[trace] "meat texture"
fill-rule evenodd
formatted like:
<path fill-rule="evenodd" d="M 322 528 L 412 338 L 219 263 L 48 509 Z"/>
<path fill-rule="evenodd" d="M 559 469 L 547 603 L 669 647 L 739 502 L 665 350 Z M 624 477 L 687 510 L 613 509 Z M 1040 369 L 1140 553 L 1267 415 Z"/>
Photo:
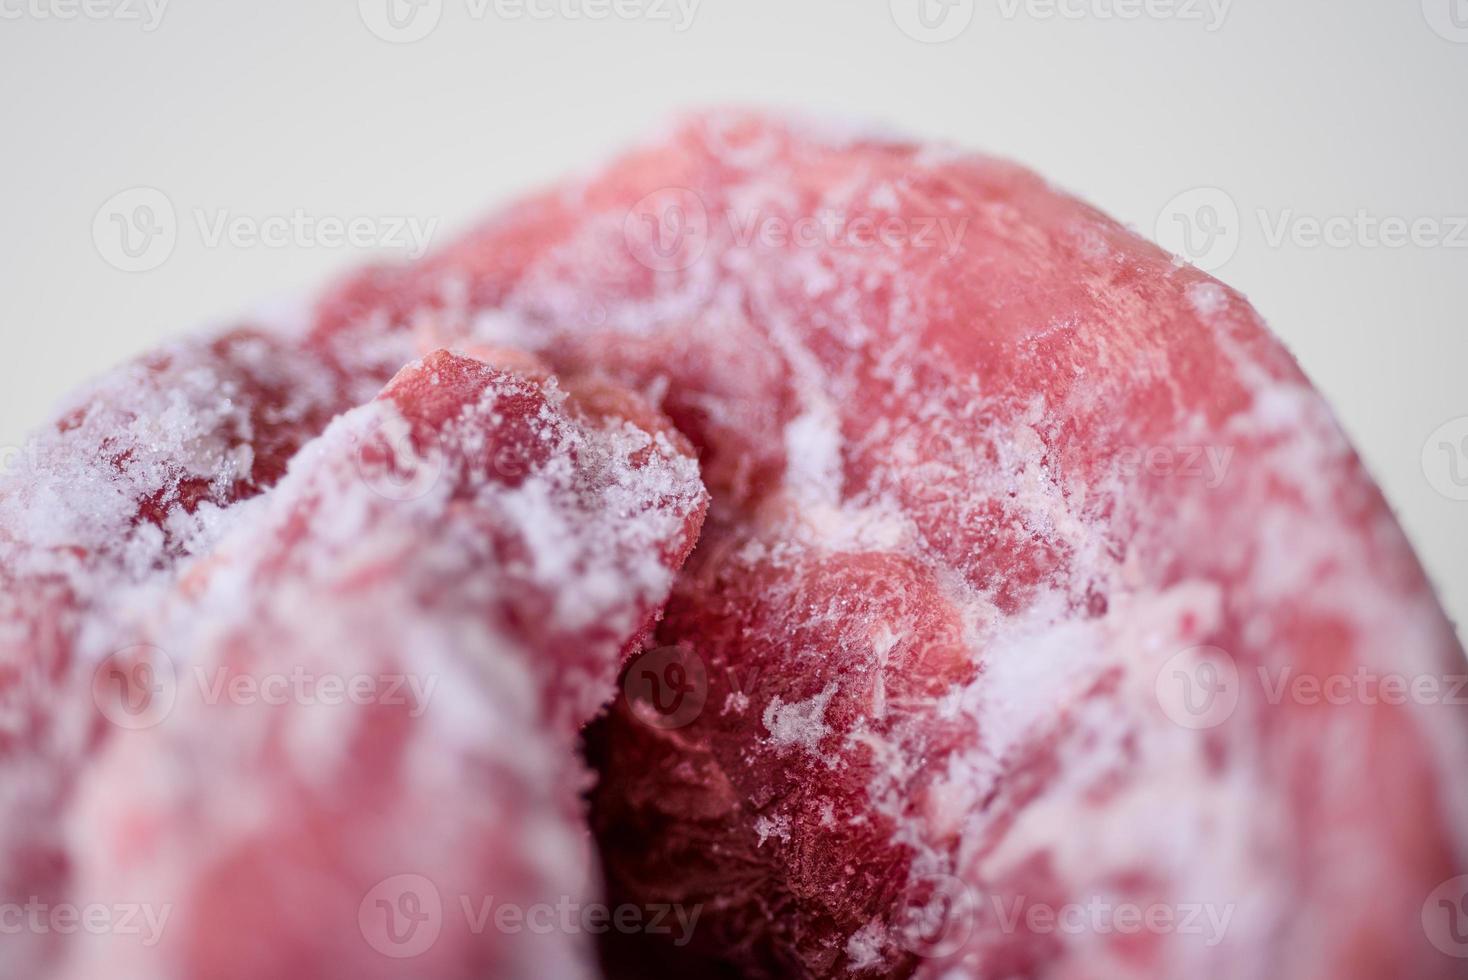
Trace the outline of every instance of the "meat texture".
<path fill-rule="evenodd" d="M 677 973 L 701 956 L 748 976 L 1349 978 L 1458 976 L 1468 949 L 1438 917 L 1462 896 L 1468 857 L 1468 717 L 1453 691 L 1464 657 L 1404 536 L 1320 397 L 1243 297 L 1015 165 L 871 132 L 734 111 L 699 116 L 590 179 L 543 192 L 416 266 L 370 270 L 345 282 L 319 305 L 314 343 L 367 376 L 416 349 L 471 343 L 532 349 L 561 371 L 599 370 L 650 393 L 697 448 L 713 501 L 702 544 L 679 582 L 649 662 L 636 661 L 591 750 L 601 769 L 592 815 L 614 896 L 706 905 L 694 946 L 669 953 Z"/>
<path fill-rule="evenodd" d="M 141 907 L 140 928 L 77 937 L 58 975 L 73 978 L 377 978 L 594 977 L 592 937 L 581 929 L 543 928 L 531 908 L 578 909 L 600 897 L 579 794 L 588 778 L 574 751 L 579 728 L 611 697 L 624 650 L 641 644 L 698 532 L 706 497 L 687 444 L 641 400 L 596 378 L 551 379 L 535 362 L 479 351 L 514 371 L 462 354 L 437 352 L 399 372 L 378 399 L 337 419 L 293 460 L 288 475 L 231 529 L 144 624 L 148 643 L 119 656 L 97 684 L 98 705 L 119 729 L 81 777 L 67 825 L 74 901 L 101 908 Z"/>
<path fill-rule="evenodd" d="M 208 551 L 237 511 L 237 506 L 277 482 L 294 452 L 344 406 L 351 385 L 335 366 L 301 344 L 301 325 L 286 323 L 233 328 L 175 344 L 113 371 L 70 399 L 52 423 L 20 449 L 0 486 L 0 856 L 0 901 L 10 908 L 53 907 L 66 893 L 70 861 L 60 835 L 61 816 L 77 771 L 111 732 L 88 692 L 99 663 L 138 642 L 136 612 L 157 589 L 166 587 L 181 564 Z M 8 930 L 2 975 L 35 977 L 57 948 L 54 930 Z"/>

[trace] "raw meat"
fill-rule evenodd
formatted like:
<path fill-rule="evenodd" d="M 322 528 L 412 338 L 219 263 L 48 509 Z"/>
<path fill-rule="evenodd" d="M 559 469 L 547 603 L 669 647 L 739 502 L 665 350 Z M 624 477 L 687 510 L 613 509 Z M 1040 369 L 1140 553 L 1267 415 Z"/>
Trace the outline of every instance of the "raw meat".
<path fill-rule="evenodd" d="M 135 614 L 142 598 L 167 585 L 180 561 L 207 551 L 229 521 L 234 505 L 273 485 L 300 444 L 317 433 L 344 404 L 350 386 L 340 372 L 300 345 L 297 326 L 233 328 L 211 337 L 175 344 L 107 375 L 71 400 L 54 424 L 27 443 L 0 488 L 0 818 L 0 900 L 10 907 L 35 902 L 54 905 L 64 892 L 69 860 L 59 838 L 60 815 L 76 769 L 111 729 L 97 715 L 89 690 L 98 663 L 137 642 Z M 6 936 L 5 965 L 19 976 L 38 975 L 35 959 L 54 951 L 55 933 L 24 930 Z"/>
<path fill-rule="evenodd" d="M 150 622 L 150 646 L 121 666 L 125 680 L 147 661 L 156 718 L 118 735 L 83 776 L 68 823 L 76 900 L 111 908 L 137 903 L 162 925 L 152 932 L 79 937 L 68 946 L 65 977 L 359 979 L 391 976 L 536 978 L 593 976 L 594 950 L 586 932 L 535 928 L 531 907 L 582 907 L 598 895 L 578 792 L 586 781 L 573 747 L 579 728 L 611 697 L 622 652 L 643 640 L 697 534 L 706 498 L 687 444 L 640 400 L 595 378 L 569 379 L 564 390 L 531 361 L 479 351 L 517 373 L 443 351 L 401 370 L 379 399 L 336 420 L 292 462 L 288 476 L 183 578 L 177 595 Z M 519 909 L 519 927 L 497 928 L 501 905 Z"/>
<path fill-rule="evenodd" d="M 698 447 L 713 501 L 709 529 L 659 632 L 655 678 L 706 677 L 701 710 L 666 726 L 639 691 L 639 665 L 591 750 L 603 769 L 593 816 L 614 896 L 707 904 L 695 951 L 748 976 L 1367 978 L 1460 976 L 1460 963 L 1424 927 L 1430 901 L 1468 868 L 1468 716 L 1451 691 L 1464 656 L 1397 524 L 1316 392 L 1242 297 L 1011 163 L 861 131 L 724 111 L 695 119 L 594 178 L 540 194 L 414 268 L 373 270 L 345 283 L 320 305 L 316 341 L 369 375 L 399 346 L 473 342 L 533 349 L 563 372 L 595 365 L 630 386 L 663 394 L 661 406 Z M 1361 676 L 1436 684 L 1437 696 L 1312 698 L 1295 684 Z M 688 951 L 664 949 L 677 971 L 689 969 Z"/>

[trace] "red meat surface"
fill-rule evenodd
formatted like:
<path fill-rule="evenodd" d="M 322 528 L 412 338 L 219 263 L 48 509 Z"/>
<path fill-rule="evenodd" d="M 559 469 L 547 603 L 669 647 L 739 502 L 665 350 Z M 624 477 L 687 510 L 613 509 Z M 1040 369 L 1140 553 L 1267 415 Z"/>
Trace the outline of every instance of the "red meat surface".
<path fill-rule="evenodd" d="M 416 348 L 474 343 L 534 350 L 561 372 L 596 368 L 652 396 L 697 447 L 713 502 L 703 544 L 675 590 L 651 668 L 636 661 L 590 752 L 601 768 L 592 815 L 614 897 L 705 904 L 695 943 L 683 950 L 648 942 L 639 957 L 668 956 L 674 973 L 712 962 L 749 976 L 1369 978 L 1458 976 L 1466 949 L 1440 921 L 1468 860 L 1468 787 L 1455 773 L 1468 751 L 1468 715 L 1453 691 L 1464 657 L 1405 538 L 1320 397 L 1242 297 L 1013 164 L 877 134 L 729 111 L 695 119 L 595 176 L 536 196 L 414 268 L 374 270 L 346 282 L 321 304 L 314 342 L 368 376 Z M 1387 678 L 1418 685 L 1410 697 L 1381 696 Z"/>
<path fill-rule="evenodd" d="M 152 914 L 157 927 L 75 938 L 58 975 L 66 977 L 185 978 L 566 977 L 595 975 L 593 935 L 564 926 L 600 896 L 578 794 L 587 780 L 573 745 L 580 727 L 611 697 L 624 650 L 641 643 L 697 533 L 707 499 L 687 445 L 644 402 L 597 379 L 553 380 L 527 358 L 513 358 L 516 374 L 463 355 L 438 352 L 398 372 L 379 399 L 338 419 L 292 463 L 289 474 L 183 579 L 176 595 L 149 619 L 149 649 L 129 655 L 120 675 L 149 689 L 122 689 L 102 710 L 124 727 L 83 775 L 67 823 L 74 901 L 111 908 L 134 903 Z M 120 711 L 128 699 L 145 701 L 154 715 L 135 725 Z M 572 909 L 545 932 L 531 909 Z"/>
<path fill-rule="evenodd" d="M 637 976 L 1176 978 L 1459 977 L 1468 947 L 1468 741 L 1463 654 L 1396 522 L 1318 395 L 1242 297 L 1010 163 L 870 132 L 729 111 L 696 118 L 594 177 L 534 196 L 417 266 L 364 271 L 323 298 L 308 338 L 251 329 L 181 345 L 108 376 L 27 448 L 0 501 L 0 903 L 170 910 L 154 944 L 116 930 L 59 944 L 56 929 L 6 933 L 0 976 L 101 976 L 578 976 L 592 973 L 589 929 L 496 930 L 484 900 L 519 907 L 599 898 L 581 829 L 573 739 L 610 695 L 623 653 L 622 694 L 586 735 L 592 819 L 611 902 L 699 909 L 692 937 L 622 936 L 602 949 L 609 972 Z M 334 706 L 219 696 L 218 682 L 282 676 L 402 678 L 410 699 Z M 708 524 L 653 636 L 647 636 L 704 506 L 680 438 L 690 439 L 712 496 Z M 329 420 L 394 378 L 385 397 L 344 417 L 299 453 Z"/>

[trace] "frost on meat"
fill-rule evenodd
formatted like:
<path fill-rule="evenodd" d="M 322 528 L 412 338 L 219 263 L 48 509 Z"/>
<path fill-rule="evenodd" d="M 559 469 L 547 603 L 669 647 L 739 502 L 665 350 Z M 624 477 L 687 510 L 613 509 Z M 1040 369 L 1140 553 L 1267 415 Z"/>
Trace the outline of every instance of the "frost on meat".
<path fill-rule="evenodd" d="M 542 193 L 414 268 L 374 271 L 346 283 L 320 306 L 317 340 L 344 359 L 370 338 L 511 345 L 536 350 L 561 371 L 595 365 L 634 387 L 664 392 L 663 408 L 697 445 L 714 500 L 705 543 L 677 589 L 658 642 L 702 661 L 709 685 L 701 714 L 677 730 L 643 724 L 624 700 L 599 735 L 595 822 L 616 895 L 709 904 L 696 946 L 754 976 L 1453 977 L 1457 966 L 1423 926 L 1424 902 L 1468 866 L 1468 790 L 1455 773 L 1468 749 L 1468 720 L 1460 703 L 1352 698 L 1326 705 L 1280 692 L 1291 677 L 1382 676 L 1447 679 L 1464 671 L 1463 655 L 1404 537 L 1320 398 L 1243 298 L 1015 165 L 871 133 L 729 111 L 695 119 L 592 179 Z M 1195 926 L 1120 930 L 1109 908 L 1159 908 Z M 1030 911 L 1088 909 L 1079 928 L 1058 928 Z"/>
<path fill-rule="evenodd" d="M 104 735 L 87 690 L 98 663 L 136 641 L 135 613 L 154 590 L 167 585 L 180 562 L 207 551 L 231 519 L 236 505 L 274 484 L 299 445 L 316 434 L 343 405 L 345 381 L 333 367 L 300 344 L 299 328 L 251 326 L 171 345 L 102 377 L 68 401 L 55 422 L 23 446 L 0 491 L 0 823 L 0 902 L 56 902 L 63 893 L 70 863 L 59 836 L 60 815 L 75 772 Z M 20 975 L 34 974 L 33 958 L 54 952 L 55 933 L 25 930 L 6 937 L 6 963 Z"/>
<path fill-rule="evenodd" d="M 499 905 L 584 904 L 598 897 L 578 794 L 586 780 L 573 749 L 579 727 L 610 697 L 623 650 L 640 642 L 696 536 L 706 500 L 693 458 L 644 404 L 603 382 L 510 373 L 463 355 L 439 352 L 402 370 L 379 399 L 338 419 L 292 463 L 289 475 L 182 581 L 178 595 L 155 616 L 150 641 L 168 666 L 172 709 L 146 730 L 119 732 L 82 780 L 68 828 L 77 866 L 73 894 L 93 902 L 133 902 L 172 911 L 160 942 L 113 935 L 72 944 L 62 976 L 352 978 L 417 977 L 591 977 L 594 953 L 588 933 L 495 928 Z"/>

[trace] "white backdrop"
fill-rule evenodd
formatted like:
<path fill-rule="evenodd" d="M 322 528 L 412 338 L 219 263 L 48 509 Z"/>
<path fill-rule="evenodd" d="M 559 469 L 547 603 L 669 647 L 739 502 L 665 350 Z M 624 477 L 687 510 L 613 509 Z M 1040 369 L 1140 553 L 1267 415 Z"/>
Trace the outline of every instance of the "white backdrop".
<path fill-rule="evenodd" d="M 1468 0 L 307 0 L 0 0 L 0 203 L 0 292 L 6 341 L 0 361 L 0 447 L 14 447 L 68 387 L 167 336 L 309 289 L 374 252 L 407 255 L 426 239 L 441 241 L 506 196 L 594 162 L 682 106 L 733 102 L 787 104 L 865 118 L 1016 158 L 1201 263 L 1249 294 L 1328 396 L 1403 519 L 1458 620 L 1468 618 L 1468 120 Z M 353 228 L 356 244 L 338 241 L 348 219 L 366 214 L 403 219 Z"/>

